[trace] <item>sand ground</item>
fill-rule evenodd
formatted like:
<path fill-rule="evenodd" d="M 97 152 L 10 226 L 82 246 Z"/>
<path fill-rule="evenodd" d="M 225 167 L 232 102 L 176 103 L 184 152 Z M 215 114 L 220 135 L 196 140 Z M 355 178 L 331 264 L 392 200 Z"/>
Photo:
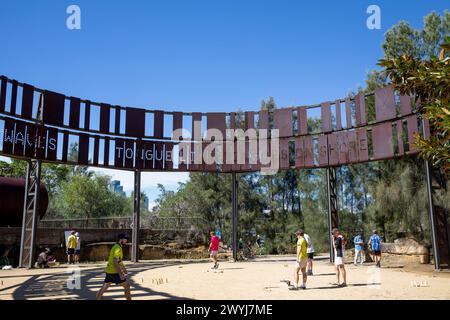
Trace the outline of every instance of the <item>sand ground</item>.
<path fill-rule="evenodd" d="M 133 299 L 225 299 L 349 299 L 450 299 L 450 273 L 433 271 L 431 266 L 404 267 L 396 266 L 376 268 L 371 264 L 356 267 L 346 263 L 348 288 L 337 288 L 334 284 L 336 280 L 333 267 L 324 256 L 315 261 L 314 276 L 308 277 L 307 290 L 291 291 L 279 282 L 283 279 L 292 279 L 294 258 L 290 256 L 268 256 L 245 262 L 236 262 L 221 261 L 219 270 L 210 270 L 211 264 L 205 260 L 197 261 L 179 260 L 147 261 L 136 264 L 127 264 Z M 42 299 L 95 299 L 95 294 L 102 284 L 104 263 L 97 264 L 81 264 L 77 270 L 71 269 L 66 266 L 35 270 L 0 270 L 0 300 L 23 299 L 37 300 Z M 123 299 L 122 288 L 115 285 L 106 294 L 104 299 Z M 72 278 L 77 272 L 80 276 L 78 289 Z"/>

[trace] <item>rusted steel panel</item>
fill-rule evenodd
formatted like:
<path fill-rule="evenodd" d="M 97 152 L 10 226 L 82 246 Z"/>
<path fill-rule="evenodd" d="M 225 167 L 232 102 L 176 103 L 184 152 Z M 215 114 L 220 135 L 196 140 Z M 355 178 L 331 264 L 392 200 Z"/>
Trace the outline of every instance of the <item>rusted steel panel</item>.
<path fill-rule="evenodd" d="M 220 131 L 222 133 L 223 137 L 225 137 L 226 125 L 226 113 L 207 113 L 207 128 L 208 130 L 212 129 L 216 129 Z"/>
<path fill-rule="evenodd" d="M 319 151 L 318 158 L 318 162 L 319 166 L 328 166 L 328 142 L 327 135 L 320 135 L 318 139 L 318 153 Z"/>
<path fill-rule="evenodd" d="M 255 127 L 255 123 L 254 120 L 255 112 L 245 112 L 245 130 L 252 129 L 256 128 Z"/>
<path fill-rule="evenodd" d="M 330 102 L 326 102 L 321 104 L 321 114 L 322 128 L 322 132 L 326 133 L 332 131 L 331 114 L 331 104 Z"/>
<path fill-rule="evenodd" d="M 336 100 L 335 102 L 336 118 L 336 130 L 341 130 L 342 128 L 342 122 L 341 109 L 341 105 L 340 100 Z"/>
<path fill-rule="evenodd" d="M 348 162 L 350 163 L 354 163 L 358 162 L 358 151 L 357 132 L 354 130 L 346 132 L 347 140 L 348 158 Z M 367 159 L 368 157 L 368 152 L 366 149 Z M 367 141 L 365 143 L 367 146 Z"/>
<path fill-rule="evenodd" d="M 88 99 L 85 103 L 85 114 L 84 129 L 89 130 L 90 128 L 90 119 L 91 107 L 91 103 Z"/>
<path fill-rule="evenodd" d="M 236 117 L 234 112 L 233 112 L 231 113 L 230 114 L 230 129 L 235 129 L 236 125 Z"/>
<path fill-rule="evenodd" d="M 67 162 L 68 160 L 68 155 L 69 149 L 68 151 L 69 143 L 69 133 L 66 131 L 64 131 L 63 134 L 62 158 L 61 159 L 62 162 Z"/>
<path fill-rule="evenodd" d="M 269 124 L 270 126 L 269 119 L 269 112 L 265 110 L 261 110 L 260 112 L 259 110 L 259 120 L 258 129 L 263 129 L 267 130 L 270 129 Z"/>
<path fill-rule="evenodd" d="M 118 134 L 120 133 L 121 117 L 121 110 L 119 106 L 116 106 L 115 109 L 115 128 L 114 133 Z"/>
<path fill-rule="evenodd" d="M 309 168 L 314 167 L 314 146 L 312 136 L 305 136 L 304 138 L 304 142 L 305 162 L 305 167 Z"/>
<path fill-rule="evenodd" d="M 69 127 L 75 129 L 79 129 L 80 119 L 80 103 L 81 103 L 79 98 L 71 97 L 70 98 L 70 106 L 69 123 Z"/>
<path fill-rule="evenodd" d="M 18 87 L 18 83 L 17 80 L 12 80 L 12 87 L 11 96 L 10 109 L 10 113 L 12 114 L 16 114 L 17 96 Z"/>
<path fill-rule="evenodd" d="M 204 162 L 205 162 L 204 166 L 204 170 L 210 172 L 216 172 L 217 170 L 215 158 L 216 154 L 216 150 L 215 149 L 211 150 L 210 148 L 214 148 L 215 146 L 214 142 L 207 142 L 202 144 L 202 149 L 204 157 Z M 205 152 L 206 148 L 208 148 L 209 152 Z"/>
<path fill-rule="evenodd" d="M 46 157 L 46 131 L 43 125 L 36 125 L 35 135 L 36 137 L 36 144 L 35 157 L 38 159 L 42 159 L 43 161 Z"/>
<path fill-rule="evenodd" d="M 114 162 L 114 166 L 120 168 L 133 168 L 134 150 L 134 140 L 117 138 L 115 139 Z"/>
<path fill-rule="evenodd" d="M 110 129 L 110 110 L 111 106 L 108 104 L 104 104 L 103 102 L 100 107 L 100 120 L 99 131 L 103 133 L 109 133 Z"/>
<path fill-rule="evenodd" d="M 173 131 L 171 136 L 173 137 L 171 138 L 177 140 L 182 137 L 175 137 L 173 133 L 177 130 L 183 129 L 183 113 L 181 112 L 174 112 L 173 115 L 173 125 L 172 129 Z"/>
<path fill-rule="evenodd" d="M 339 164 L 341 155 L 339 151 L 339 145 L 340 139 L 339 139 L 342 133 L 332 133 L 327 135 L 328 153 L 328 164 L 331 166 L 335 166 Z"/>
<path fill-rule="evenodd" d="M 52 128 L 47 128 L 46 145 L 46 159 L 51 161 L 55 161 L 57 160 L 57 156 L 58 136 L 58 129 Z"/>
<path fill-rule="evenodd" d="M 424 139 L 429 139 L 431 135 L 430 130 L 430 125 L 429 121 L 425 116 L 423 119 L 423 135 Z"/>
<path fill-rule="evenodd" d="M 401 95 L 400 98 L 400 111 L 402 116 L 407 115 L 408 115 L 412 112 L 411 105 L 411 97 L 409 96 Z"/>
<path fill-rule="evenodd" d="M 274 129 L 278 129 L 279 131 L 279 136 L 280 138 L 285 137 L 291 137 L 293 134 L 293 112 L 291 108 L 286 108 L 282 109 L 275 109 L 273 113 L 274 121 Z"/>
<path fill-rule="evenodd" d="M 190 154 L 190 148 L 191 144 L 187 142 L 183 141 L 175 145 L 179 146 L 178 147 L 178 170 L 182 171 L 186 171 L 188 167 L 188 163 Z"/>
<path fill-rule="evenodd" d="M 105 137 L 104 140 L 104 160 L 103 162 L 104 166 L 109 166 L 110 152 L 110 139 L 109 137 Z"/>
<path fill-rule="evenodd" d="M 308 134 L 307 115 L 307 108 L 305 107 L 299 107 L 298 110 L 298 115 L 299 133 L 301 135 L 306 135 Z"/>
<path fill-rule="evenodd" d="M 365 101 L 365 97 L 363 92 L 361 92 L 356 95 L 355 99 L 356 113 L 356 122 L 357 126 L 361 126 L 367 124 L 366 115 Z"/>
<path fill-rule="evenodd" d="M 174 144 L 170 142 L 154 141 L 137 141 L 136 146 L 138 151 L 136 155 L 136 167 L 151 170 L 164 170 L 171 171 L 173 168 L 173 156 L 172 156 Z"/>
<path fill-rule="evenodd" d="M 89 135 L 82 133 L 80 134 L 79 135 L 79 144 L 78 149 L 79 147 L 78 154 L 78 163 L 84 165 L 88 165 L 89 155 Z"/>
<path fill-rule="evenodd" d="M 358 128 L 356 131 L 357 146 L 358 154 L 358 161 L 361 162 L 368 161 L 369 159 L 369 150 L 368 146 L 367 129 L 365 128 Z"/>
<path fill-rule="evenodd" d="M 24 84 L 23 86 L 22 101 L 21 116 L 26 119 L 32 119 L 33 106 L 34 96 L 34 87 L 28 84 Z"/>
<path fill-rule="evenodd" d="M 379 124 L 374 126 L 372 130 L 373 155 L 375 160 L 391 158 L 394 156 L 393 148 L 392 143 L 392 123 L 385 123 Z"/>
<path fill-rule="evenodd" d="M 155 111 L 154 112 L 154 130 L 153 137 L 158 139 L 163 138 L 164 134 L 164 112 L 159 110 Z"/>
<path fill-rule="evenodd" d="M 13 121 L 9 119 L 5 119 L 4 129 L 3 136 L 3 152 L 7 154 L 15 155 L 17 151 L 21 149 L 20 146 L 16 148 L 17 140 L 17 132 L 21 132 L 21 125 L 17 122 L 19 121 Z"/>
<path fill-rule="evenodd" d="M 279 156 L 280 156 L 279 160 L 281 169 L 288 169 L 289 167 L 289 139 L 280 139 L 280 145 L 279 143 L 280 149 Z"/>
<path fill-rule="evenodd" d="M 32 124 L 26 124 L 27 128 L 26 137 L 27 135 L 25 146 L 25 156 L 28 157 L 33 158 L 35 155 L 35 151 L 36 131 L 36 126 Z"/>
<path fill-rule="evenodd" d="M 379 122 L 392 119 L 396 117 L 396 105 L 395 101 L 394 90 L 392 86 L 386 86 L 388 87 L 380 88 L 375 90 L 375 101 L 376 121 Z"/>
<path fill-rule="evenodd" d="M 351 100 L 348 96 L 345 101 L 346 115 L 346 128 L 352 128 L 353 126 L 352 121 L 351 104 Z"/>
<path fill-rule="evenodd" d="M 49 91 L 44 91 L 43 119 L 44 123 L 53 125 L 62 126 L 64 120 L 64 116 L 65 96 L 61 94 Z"/>
<path fill-rule="evenodd" d="M 396 126 L 397 136 L 397 140 L 399 156 L 404 154 L 404 150 L 403 131 L 403 125 L 401 120 L 395 122 Z"/>
<path fill-rule="evenodd" d="M 145 132 L 145 110 L 137 108 L 126 108 L 125 135 L 133 137 L 137 137 L 139 138 L 144 136 Z"/>
<path fill-rule="evenodd" d="M 99 160 L 99 138 L 97 135 L 94 139 L 93 163 L 94 166 L 98 166 Z"/>
<path fill-rule="evenodd" d="M 200 113 L 192 113 L 192 131 L 191 133 L 193 142 L 194 141 L 201 141 L 202 137 L 202 114 Z"/>
<path fill-rule="evenodd" d="M 295 167 L 297 168 L 301 168 L 305 167 L 305 156 L 304 141 L 304 137 L 298 137 L 296 138 L 295 139 Z"/>
<path fill-rule="evenodd" d="M 418 149 L 415 145 L 416 140 L 414 136 L 415 136 L 415 134 L 419 133 L 418 126 L 418 120 L 416 115 L 414 115 L 407 117 L 407 119 L 408 137 L 409 153 L 414 153 L 418 151 Z"/>
<path fill-rule="evenodd" d="M 189 171 L 202 171 L 204 167 L 202 142 L 196 142 L 191 144 L 191 152 L 190 160 L 189 168 L 188 166 Z"/>
<path fill-rule="evenodd" d="M 4 112 L 5 110 L 6 103 L 7 89 L 7 79 L 5 76 L 1 76 L 0 79 L 0 112 Z"/>

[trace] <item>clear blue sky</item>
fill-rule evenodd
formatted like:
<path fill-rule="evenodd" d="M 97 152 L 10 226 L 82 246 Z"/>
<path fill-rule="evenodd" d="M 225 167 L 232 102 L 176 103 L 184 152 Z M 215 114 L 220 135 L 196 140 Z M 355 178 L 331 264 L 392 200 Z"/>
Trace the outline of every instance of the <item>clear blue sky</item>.
<path fill-rule="evenodd" d="M 393 1 L 337 0 L 330 1 L 196 0 L 121 1 L 111 0 L 42 0 L 38 1 L 20 0 L 9 1 L 3 0 L 0 5 L 0 74 L 52 90 L 97 101 L 138 107 L 188 111 L 232 111 L 239 107 L 243 109 L 257 109 L 262 99 L 273 96 L 279 106 L 311 104 L 343 97 L 351 90 L 363 85 L 367 72 L 375 68 L 378 59 L 382 57 L 381 44 L 385 31 L 401 20 L 406 20 L 419 29 L 422 25 L 423 16 L 434 10 L 440 13 L 450 6 L 450 0 Z M 66 29 L 66 9 L 72 3 L 81 7 L 82 30 Z M 381 7 L 382 30 L 370 30 L 366 28 L 367 8 L 371 3 Z"/>

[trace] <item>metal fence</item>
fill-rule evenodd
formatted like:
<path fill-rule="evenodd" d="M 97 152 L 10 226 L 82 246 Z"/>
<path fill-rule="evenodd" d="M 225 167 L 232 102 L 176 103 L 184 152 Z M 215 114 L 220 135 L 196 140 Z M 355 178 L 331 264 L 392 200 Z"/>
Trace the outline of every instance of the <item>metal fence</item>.
<path fill-rule="evenodd" d="M 86 229 L 131 229 L 133 226 L 131 217 L 104 217 L 100 218 L 88 218 L 66 219 L 45 219 L 39 222 L 39 228 Z M 153 217 L 141 217 L 140 226 L 141 229 L 147 229 L 165 231 L 182 231 L 198 229 L 204 226 L 208 225 L 206 220 L 200 217 Z"/>

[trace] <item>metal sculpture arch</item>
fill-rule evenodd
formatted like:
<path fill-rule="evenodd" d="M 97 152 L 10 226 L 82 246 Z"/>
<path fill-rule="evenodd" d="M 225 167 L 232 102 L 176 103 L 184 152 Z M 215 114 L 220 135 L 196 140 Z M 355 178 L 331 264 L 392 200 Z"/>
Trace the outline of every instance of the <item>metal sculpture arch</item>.
<path fill-rule="evenodd" d="M 335 186 L 333 168 L 338 166 L 375 160 L 391 159 L 419 152 L 413 145 L 417 134 L 429 137 L 429 124 L 417 114 L 418 101 L 413 97 L 397 95 L 391 86 L 376 90 L 373 94 L 365 95 L 359 92 L 356 96 L 312 106 L 303 106 L 270 110 L 248 111 L 241 114 L 220 112 L 206 113 L 168 112 L 160 110 L 149 110 L 94 102 L 42 89 L 0 76 L 0 129 L 2 133 L 0 144 L 0 155 L 24 159 L 29 161 L 56 163 L 74 165 L 82 165 L 135 171 L 135 198 L 134 227 L 139 225 L 140 172 L 147 171 L 225 172 L 234 174 L 233 188 L 237 187 L 235 173 L 263 170 L 266 166 L 261 157 L 260 143 L 256 148 L 251 147 L 253 140 L 264 140 L 271 148 L 275 143 L 279 147 L 266 152 L 276 159 L 278 164 L 277 169 L 328 168 L 329 212 L 330 217 L 329 228 L 337 226 L 337 209 L 332 198 Z M 138 227 L 133 228 L 133 260 L 138 261 Z M 233 246 L 236 250 L 237 224 L 237 206 L 233 206 Z M 211 145 L 221 156 L 208 159 L 204 156 Z M 320 119 L 320 130 L 313 132 L 309 124 L 311 119 Z M 229 136 L 237 128 L 246 132 L 253 131 L 253 135 Z M 238 145 L 244 146 L 240 155 Z M 216 132 L 210 136 L 209 130 Z M 238 194 L 233 194 L 233 202 Z M 34 177 L 30 170 L 29 177 Z"/>

